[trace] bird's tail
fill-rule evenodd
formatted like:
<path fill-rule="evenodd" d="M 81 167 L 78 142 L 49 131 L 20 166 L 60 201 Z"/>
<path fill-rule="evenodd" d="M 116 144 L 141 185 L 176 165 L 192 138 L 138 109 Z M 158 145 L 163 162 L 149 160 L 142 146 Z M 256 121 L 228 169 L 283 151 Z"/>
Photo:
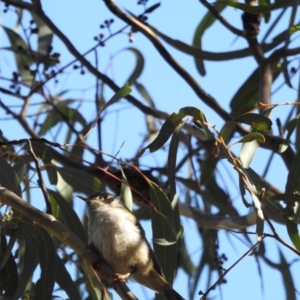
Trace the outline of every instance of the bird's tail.
<path fill-rule="evenodd" d="M 185 300 L 182 296 L 173 289 L 169 289 L 171 290 L 166 290 L 163 295 L 164 295 L 164 297 L 168 300 Z"/>

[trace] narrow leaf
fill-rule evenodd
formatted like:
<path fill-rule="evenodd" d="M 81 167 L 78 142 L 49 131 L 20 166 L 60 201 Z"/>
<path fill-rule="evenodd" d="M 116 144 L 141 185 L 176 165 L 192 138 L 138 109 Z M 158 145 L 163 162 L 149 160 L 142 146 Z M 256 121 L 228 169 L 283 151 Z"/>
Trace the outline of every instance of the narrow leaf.
<path fill-rule="evenodd" d="M 41 300 L 39 299 L 48 300 L 52 300 L 52 294 L 54 287 L 56 274 L 57 270 L 56 265 L 56 251 L 54 246 L 53 241 L 48 232 L 41 228 L 37 227 L 35 228 L 39 234 L 39 240 L 38 251 L 39 259 L 40 263 L 41 273 L 40 277 L 36 283 L 35 294 L 35 300 Z"/>
<path fill-rule="evenodd" d="M 81 222 L 76 213 L 72 207 L 58 192 L 49 189 L 46 191 L 48 191 L 50 198 L 51 202 L 53 201 L 57 203 L 58 204 L 60 208 L 60 212 L 62 213 L 64 218 L 67 223 L 68 228 L 74 233 L 83 241 L 87 242 L 87 238 Z"/>
<path fill-rule="evenodd" d="M 103 188 L 101 182 L 96 178 L 80 170 L 72 168 L 65 167 L 59 168 L 61 167 L 56 167 L 57 170 L 65 181 L 74 189 L 74 191 L 80 192 L 89 195 L 99 191 L 103 190 Z"/>
<path fill-rule="evenodd" d="M 249 168 L 249 167 L 254 156 L 259 146 L 259 144 L 257 140 L 252 140 L 254 141 L 243 143 L 243 144 L 241 148 L 240 155 L 240 159 L 244 168 Z"/>
<path fill-rule="evenodd" d="M 294 32 L 300 31 L 300 25 L 296 25 L 291 27 L 290 28 L 289 30 L 290 34 L 296 33 Z"/>
<path fill-rule="evenodd" d="M 265 139 L 263 135 L 259 133 L 255 132 L 251 133 L 250 133 L 245 136 L 236 143 L 246 143 L 254 141 L 259 141 L 257 142 L 264 143 L 265 141 Z"/>
<path fill-rule="evenodd" d="M 264 217 L 260 200 L 258 198 L 254 193 L 251 193 L 251 194 L 254 204 L 256 211 L 257 218 L 256 225 L 256 231 L 257 239 L 260 241 L 262 237 L 264 229 Z"/>
<path fill-rule="evenodd" d="M 10 190 L 16 194 L 21 197 L 22 196 L 20 184 L 19 179 L 14 171 L 14 169 L 10 166 L 6 160 L 1 157 L 0 158 L 0 182 L 1 186 L 6 188 L 9 190 Z"/>
<path fill-rule="evenodd" d="M 139 156 L 143 155 L 143 154 L 148 148 L 152 153 L 159 149 L 165 144 L 179 124 L 183 121 L 181 120 L 188 115 L 192 116 L 195 124 L 203 129 L 205 133 L 211 137 L 211 134 L 206 123 L 206 118 L 202 111 L 194 107 L 185 107 L 180 109 L 178 113 L 172 113 L 168 119 L 164 123 L 156 139 L 146 147 L 140 150 Z"/>
<path fill-rule="evenodd" d="M 272 122 L 269 118 L 259 114 L 251 113 L 246 113 L 248 114 L 244 114 L 235 118 L 234 121 L 243 123 L 251 125 L 254 128 L 260 131 L 267 131 L 271 130 Z"/>
<path fill-rule="evenodd" d="M 78 300 L 82 299 L 77 286 L 70 275 L 70 274 L 67 270 L 64 263 L 63 263 L 61 258 L 56 254 L 56 258 L 55 263 L 57 267 L 56 280 L 61 289 L 65 291 L 69 298 L 70 299 Z"/>
<path fill-rule="evenodd" d="M 277 0 L 271 5 L 262 5 L 254 6 L 233 1 L 221 1 L 220 4 L 225 4 L 223 5 L 229 6 L 240 9 L 241 10 L 248 13 L 253 14 L 257 14 L 270 12 L 270 11 L 282 8 L 286 6 L 287 6 L 293 2 L 293 0 Z"/>
<path fill-rule="evenodd" d="M 288 194 L 296 193 L 300 193 L 300 184 L 299 186 L 300 178 L 300 151 L 299 149 L 291 165 L 287 179 L 287 181 L 285 189 L 285 193 Z"/>
<path fill-rule="evenodd" d="M 300 195 L 298 194 L 291 194 L 285 193 L 283 194 L 277 194 L 270 197 L 269 200 L 282 200 L 288 202 L 292 202 L 293 205 L 295 201 L 300 202 Z"/>
<path fill-rule="evenodd" d="M 122 87 L 119 91 L 115 93 L 113 97 L 108 101 L 105 104 L 102 109 L 100 113 L 109 106 L 115 103 L 125 97 L 132 91 L 131 87 L 127 84 L 126 85 Z"/>
<path fill-rule="evenodd" d="M 174 223 L 171 204 L 167 197 L 159 187 L 153 182 L 149 181 L 150 193 L 151 197 L 151 201 L 159 213 L 155 212 L 152 208 L 151 214 L 153 235 L 153 240 L 162 240 L 167 241 L 171 245 L 165 246 L 154 243 L 154 248 L 156 256 L 157 257 L 168 282 L 172 284 L 177 263 L 177 255 L 173 255 L 177 252 L 176 237 Z"/>

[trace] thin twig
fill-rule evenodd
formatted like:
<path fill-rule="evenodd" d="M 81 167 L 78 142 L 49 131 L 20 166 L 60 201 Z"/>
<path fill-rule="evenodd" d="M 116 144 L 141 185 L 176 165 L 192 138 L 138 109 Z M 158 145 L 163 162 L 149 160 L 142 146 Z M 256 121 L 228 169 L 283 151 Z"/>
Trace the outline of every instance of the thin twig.
<path fill-rule="evenodd" d="M 200 293 L 198 294 L 202 295 L 201 299 L 207 299 L 206 297 L 211 290 L 215 289 L 217 285 L 221 283 L 228 272 L 232 270 L 239 262 L 253 251 L 262 241 L 265 237 L 266 236 L 262 236 L 262 239 L 259 241 L 258 241 L 248 250 L 232 265 L 227 269 L 224 272 L 220 278 L 204 293 Z"/>
<path fill-rule="evenodd" d="M 27 139 L 28 151 L 29 153 L 32 157 L 36 167 L 36 171 L 38 176 L 38 178 L 37 182 L 42 191 L 45 201 L 47 209 L 47 213 L 50 214 L 52 214 L 52 210 L 51 205 L 50 198 L 45 185 L 43 179 L 39 164 L 38 159 L 35 154 L 33 149 L 32 146 L 30 139 Z"/>
<path fill-rule="evenodd" d="M 272 223 L 269 219 L 267 215 L 264 213 L 265 220 L 266 220 L 271 229 L 273 233 L 273 235 L 267 234 L 264 235 L 274 238 L 286 247 L 292 251 L 299 256 L 300 256 L 300 252 L 296 249 L 283 240 L 279 235 L 276 230 Z"/>

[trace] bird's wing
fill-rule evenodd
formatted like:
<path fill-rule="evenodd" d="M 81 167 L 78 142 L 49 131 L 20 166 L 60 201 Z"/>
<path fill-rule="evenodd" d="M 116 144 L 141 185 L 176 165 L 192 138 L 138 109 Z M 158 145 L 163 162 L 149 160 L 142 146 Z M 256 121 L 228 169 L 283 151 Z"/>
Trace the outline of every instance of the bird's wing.
<path fill-rule="evenodd" d="M 140 230 L 141 232 L 142 237 L 144 238 L 148 246 L 149 250 L 149 254 L 153 262 L 155 270 L 164 278 L 166 277 L 164 275 L 162 269 L 157 258 L 156 257 L 154 252 L 151 246 L 146 238 L 144 229 L 143 228 L 137 220 L 136 224 Z"/>

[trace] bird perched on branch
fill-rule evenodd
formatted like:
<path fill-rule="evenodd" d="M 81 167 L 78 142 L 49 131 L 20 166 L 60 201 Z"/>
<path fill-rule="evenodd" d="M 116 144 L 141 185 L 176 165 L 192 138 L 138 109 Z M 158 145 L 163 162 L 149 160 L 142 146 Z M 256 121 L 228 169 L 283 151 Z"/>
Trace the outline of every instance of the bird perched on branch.
<path fill-rule="evenodd" d="M 139 283 L 161 294 L 168 300 L 183 300 L 184 298 L 179 295 L 166 280 L 150 246 L 144 236 L 143 230 L 139 225 L 135 216 L 113 195 L 106 193 L 97 193 L 88 197 L 78 196 L 87 203 L 87 213 L 89 220 L 89 242 L 98 250 L 105 260 L 113 269 L 116 273 L 116 278 L 123 280 L 130 276 Z"/>

